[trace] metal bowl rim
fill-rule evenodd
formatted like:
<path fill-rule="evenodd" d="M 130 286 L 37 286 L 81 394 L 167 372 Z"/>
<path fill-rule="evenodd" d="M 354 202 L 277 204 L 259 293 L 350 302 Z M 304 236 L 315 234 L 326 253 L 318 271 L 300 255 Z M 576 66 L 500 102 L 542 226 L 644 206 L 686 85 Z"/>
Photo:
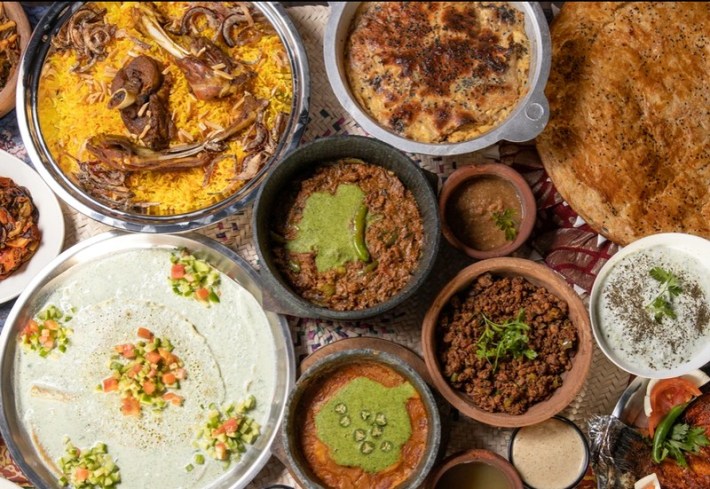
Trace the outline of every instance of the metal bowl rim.
<path fill-rule="evenodd" d="M 30 283 L 15 302 L 0 332 L 0 378 L 5 386 L 14 385 L 14 379 L 4 379 L 10 373 L 3 367 L 7 361 L 5 357 L 11 338 L 11 326 L 21 313 L 24 307 L 50 280 L 77 265 L 76 263 L 69 264 L 65 270 L 57 271 L 61 266 L 68 263 L 78 255 L 85 253 L 95 246 L 105 246 L 114 241 L 133 243 L 148 248 L 156 241 L 161 245 L 176 246 L 174 242 L 193 242 L 221 255 L 233 265 L 232 271 L 237 269 L 245 273 L 252 282 L 251 286 L 260 287 L 261 278 L 246 261 L 232 250 L 212 239 L 196 233 L 189 233 L 181 235 L 166 235 L 134 234 L 119 230 L 111 230 L 82 241 L 64 251 L 45 267 Z M 285 416 L 287 403 L 295 383 L 295 352 L 288 324 L 284 316 L 266 311 L 268 321 L 282 334 L 286 355 L 285 364 L 287 368 L 283 396 L 277 396 L 281 406 L 277 416 L 273 419 L 274 427 L 264 448 L 252 464 L 239 479 L 230 484 L 229 489 L 240 489 L 246 487 L 257 475 L 270 459 L 278 435 Z M 44 487 L 44 482 L 29 465 L 14 438 L 9 426 L 8 413 L 16 414 L 16 407 L 5 402 L 7 392 L 4 388 L 0 395 L 0 434 L 5 441 L 11 456 L 30 481 L 37 487 Z M 230 271 L 219 270 L 226 274 Z"/>
<path fill-rule="evenodd" d="M 38 24 L 29 42 L 26 52 L 18 66 L 18 85 L 16 105 L 19 130 L 31 163 L 56 194 L 73 209 L 97 221 L 118 229 L 148 233 L 178 233 L 201 228 L 225 218 L 242 209 L 253 201 L 260 185 L 268 174 L 288 152 L 297 147 L 305 130 L 310 102 L 310 77 L 309 64 L 302 38 L 283 6 L 272 2 L 251 2 L 261 9 L 279 35 L 288 55 L 291 65 L 294 90 L 292 108 L 287 127 L 275 154 L 256 176 L 235 193 L 207 207 L 185 213 L 160 216 L 143 215 L 110 208 L 79 188 L 58 166 L 45 144 L 38 118 L 36 88 L 40 80 L 38 76 L 45 61 L 36 64 L 35 60 L 46 41 L 47 32 L 55 32 L 59 29 L 58 18 L 64 16 L 68 18 L 67 9 L 74 11 L 86 2 L 56 2 L 47 11 Z M 32 86 L 27 85 L 28 76 L 32 78 Z M 35 146 L 35 135 L 39 144 Z"/>

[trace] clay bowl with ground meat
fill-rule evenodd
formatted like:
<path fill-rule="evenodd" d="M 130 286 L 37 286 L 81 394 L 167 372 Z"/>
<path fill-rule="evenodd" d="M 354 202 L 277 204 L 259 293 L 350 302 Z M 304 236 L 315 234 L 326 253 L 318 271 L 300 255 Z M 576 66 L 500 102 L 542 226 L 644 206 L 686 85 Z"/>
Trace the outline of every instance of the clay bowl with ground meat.
<path fill-rule="evenodd" d="M 458 410 L 475 420 L 497 427 L 520 427 L 538 423 L 560 412 L 577 396 L 588 374 L 592 356 L 592 336 L 588 314 L 581 300 L 562 278 L 546 266 L 528 260 L 504 257 L 481 261 L 464 269 L 442 289 L 425 315 L 422 333 L 422 346 L 427 367 L 438 390 Z"/>
<path fill-rule="evenodd" d="M 271 309 L 292 315 L 351 321 L 374 317 L 392 309 L 411 297 L 425 281 L 433 267 L 440 243 L 440 222 L 433 183 L 426 173 L 401 152 L 386 143 L 362 136 L 339 136 L 319 139 L 301 147 L 287 156 L 267 178 L 256 199 L 253 216 L 253 225 L 257 253 L 266 287 L 267 303 Z"/>

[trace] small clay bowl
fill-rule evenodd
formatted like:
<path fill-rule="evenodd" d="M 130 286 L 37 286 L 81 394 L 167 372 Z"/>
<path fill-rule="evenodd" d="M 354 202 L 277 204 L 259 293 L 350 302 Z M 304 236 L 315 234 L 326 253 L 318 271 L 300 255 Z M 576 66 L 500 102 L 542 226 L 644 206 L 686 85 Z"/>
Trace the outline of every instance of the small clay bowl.
<path fill-rule="evenodd" d="M 22 7 L 19 2 L 2 2 L 5 13 L 8 18 L 16 23 L 16 31 L 19 36 L 19 45 L 20 51 L 18 60 L 13 68 L 5 86 L 0 91 L 0 117 L 4 116 L 9 112 L 14 109 L 16 101 L 16 96 L 17 80 L 20 62 L 28 43 L 32 33 L 30 25 Z"/>
<path fill-rule="evenodd" d="M 441 441 L 441 420 L 435 399 L 423 378 L 403 359 L 382 351 L 364 348 L 340 351 L 324 357 L 308 368 L 298 380 L 287 402 L 285 416 L 281 428 L 281 434 L 285 457 L 285 463 L 299 485 L 307 489 L 325 489 L 313 472 L 302 451 L 299 436 L 299 431 L 305 417 L 303 402 L 305 397 L 313 388 L 338 369 L 354 363 L 365 362 L 379 363 L 395 371 L 404 377 L 418 392 L 427 412 L 428 431 L 426 443 L 422 457 L 412 474 L 397 489 L 420 487 L 425 481 L 437 458 Z"/>
<path fill-rule="evenodd" d="M 536 203 L 532 191 L 522 176 L 507 165 L 496 163 L 466 166 L 458 169 L 449 176 L 443 186 L 439 198 L 439 212 L 442 225 L 442 232 L 451 245 L 462 251 L 472 258 L 479 260 L 509 255 L 519 248 L 529 237 L 533 229 L 536 217 Z M 452 223 L 448 222 L 447 209 L 457 192 L 465 187 L 470 181 L 485 176 L 491 176 L 500 178 L 510 183 L 516 190 L 521 206 L 521 216 L 520 225 L 515 239 L 500 247 L 485 251 L 477 249 L 462 241 L 452 229 Z"/>
<path fill-rule="evenodd" d="M 446 473 L 455 467 L 466 464 L 477 463 L 483 463 L 498 469 L 507 481 L 511 489 L 523 489 L 523 483 L 518 473 L 511 463 L 504 458 L 497 454 L 488 450 L 480 449 L 472 449 L 452 455 L 446 459 L 432 471 L 426 482 L 425 489 L 435 489 L 437 484 Z"/>
<path fill-rule="evenodd" d="M 569 484 L 565 489 L 575 489 L 584 477 L 587 471 L 590 459 L 590 452 L 588 443 L 583 433 L 575 423 L 564 417 L 556 415 L 552 417 L 572 427 L 580 438 L 582 442 L 584 450 L 584 459 L 580 473 L 576 480 Z M 521 428 L 517 428 L 513 432 L 511 436 L 508 448 L 508 458 L 511 464 L 517 469 L 513 454 L 513 448 L 515 440 Z M 523 481 L 523 485 L 528 489 L 539 489 L 529 485 Z"/>
<path fill-rule="evenodd" d="M 545 420 L 560 412 L 573 400 L 581 389 L 589 372 L 593 351 L 592 333 L 589 318 L 584 305 L 579 297 L 560 275 L 544 265 L 520 258 L 502 257 L 477 262 L 464 269 L 445 286 L 435 299 L 425 315 L 422 332 L 422 347 L 426 364 L 435 385 L 444 398 L 463 414 L 478 421 L 494 426 L 512 428 L 535 424 Z M 437 345 L 437 332 L 440 313 L 454 295 L 468 288 L 476 278 L 487 272 L 500 276 L 522 276 L 534 285 L 542 287 L 567 303 L 569 317 L 577 331 L 578 342 L 576 355 L 572 359 L 572 368 L 562 375 L 563 383 L 549 399 L 531 406 L 525 413 L 518 415 L 488 412 L 477 407 L 466 394 L 453 388 L 444 377 L 438 358 Z"/>

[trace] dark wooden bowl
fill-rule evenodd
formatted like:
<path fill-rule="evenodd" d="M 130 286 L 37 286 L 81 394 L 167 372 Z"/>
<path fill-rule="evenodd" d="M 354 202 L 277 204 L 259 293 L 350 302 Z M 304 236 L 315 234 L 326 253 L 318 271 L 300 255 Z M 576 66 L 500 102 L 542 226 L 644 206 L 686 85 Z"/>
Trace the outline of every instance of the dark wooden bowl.
<path fill-rule="evenodd" d="M 32 33 L 31 28 L 25 13 L 19 2 L 2 2 L 6 14 L 9 19 L 15 21 L 16 25 L 16 30 L 19 35 L 20 58 L 21 58 L 26 48 Z M 0 117 L 2 117 L 15 108 L 17 82 L 20 60 L 19 60 L 13 68 L 5 86 L 0 91 Z"/>

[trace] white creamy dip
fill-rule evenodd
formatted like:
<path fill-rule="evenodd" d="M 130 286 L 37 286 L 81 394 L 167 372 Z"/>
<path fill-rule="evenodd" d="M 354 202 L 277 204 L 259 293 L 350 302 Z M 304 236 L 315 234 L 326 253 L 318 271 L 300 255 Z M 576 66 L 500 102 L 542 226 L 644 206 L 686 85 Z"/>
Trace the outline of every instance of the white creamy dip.
<path fill-rule="evenodd" d="M 685 252 L 664 246 L 656 246 L 624 256 L 610 271 L 603 281 L 595 311 L 603 341 L 626 364 L 648 371 L 663 371 L 678 367 L 697 355 L 710 341 L 710 313 L 708 303 L 710 296 L 710 271 L 697 259 Z M 681 291 L 677 296 L 664 295 L 676 317 L 663 316 L 659 321 L 655 319 L 650 305 L 662 289 L 662 283 L 651 277 L 650 272 L 655 267 L 660 267 L 678 277 Z"/>
<path fill-rule="evenodd" d="M 208 403 L 238 402 L 253 394 L 258 407 L 249 414 L 263 426 L 268 420 L 276 387 L 274 339 L 267 319 L 259 303 L 249 292 L 222 273 L 220 302 L 208 307 L 194 299 L 175 295 L 169 282 L 171 249 L 147 249 L 121 252 L 93 263 L 76 266 L 44 287 L 46 298 L 34 314 L 51 304 L 66 312 L 75 307 L 76 312 L 66 325 L 74 330 L 66 353 L 55 352 L 42 359 L 36 352 L 17 349 L 15 361 L 16 407 L 40 457 L 57 474 L 54 462 L 64 454 L 63 438 L 68 435 L 76 447 L 87 448 L 104 441 L 120 469 L 123 488 L 165 487 L 174 488 L 210 487 L 227 474 L 221 463 L 208 458 L 205 464 L 188 473 L 184 467 L 193 461 L 196 450 L 192 445 L 196 428 L 205 421 Z M 160 337 L 167 338 L 175 345 L 173 353 L 183 360 L 188 375 L 176 393 L 186 398 L 183 407 L 169 405 L 158 414 L 144 408 L 140 418 L 121 415 L 119 393 L 102 393 L 95 388 L 111 373 L 107 363 L 116 344 L 137 342 L 136 330 L 141 325 Z"/>
<path fill-rule="evenodd" d="M 585 443 L 578 431 L 568 423 L 555 418 L 551 418 L 539 424 L 522 428 L 517 432 L 513 442 L 511 459 L 526 485 L 536 489 L 566 489 L 576 482 L 586 469 L 587 457 Z"/>

